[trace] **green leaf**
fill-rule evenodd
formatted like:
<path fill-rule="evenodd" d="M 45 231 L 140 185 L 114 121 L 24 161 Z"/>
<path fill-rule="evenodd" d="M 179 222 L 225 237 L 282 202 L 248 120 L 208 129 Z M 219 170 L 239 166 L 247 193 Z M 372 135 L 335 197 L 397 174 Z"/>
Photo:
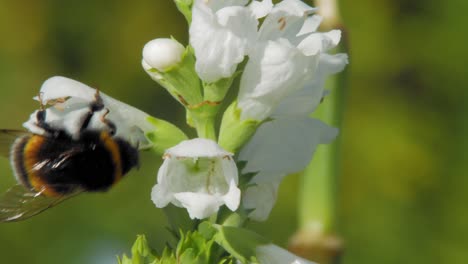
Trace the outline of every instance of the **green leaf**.
<path fill-rule="evenodd" d="M 216 233 L 217 231 L 212 225 L 210 222 L 206 221 L 201 223 L 198 226 L 198 232 L 207 240 L 211 240 Z"/>
<path fill-rule="evenodd" d="M 177 207 L 171 204 L 170 204 L 162 209 L 167 218 L 168 222 L 170 225 L 170 232 L 175 235 L 176 238 L 179 238 L 180 231 L 184 233 L 189 231 L 194 230 L 199 221 L 190 219 L 190 218 L 187 212 L 184 208 Z"/>
<path fill-rule="evenodd" d="M 222 259 L 217 263 L 220 264 L 232 264 L 236 263 L 234 258 L 230 256 L 231 257 L 227 257 Z"/>
<path fill-rule="evenodd" d="M 235 258 L 243 263 L 250 263 L 255 261 L 256 252 L 256 248 L 261 245 L 268 244 L 270 243 L 270 241 L 254 232 L 246 229 L 236 227 L 216 225 L 213 225 L 218 231 L 214 237 L 215 241 Z"/>

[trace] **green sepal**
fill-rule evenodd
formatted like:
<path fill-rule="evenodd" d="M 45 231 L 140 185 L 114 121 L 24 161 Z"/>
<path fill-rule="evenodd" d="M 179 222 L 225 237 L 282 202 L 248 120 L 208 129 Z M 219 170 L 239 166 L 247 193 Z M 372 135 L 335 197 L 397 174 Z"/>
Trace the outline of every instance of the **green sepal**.
<path fill-rule="evenodd" d="M 151 141 L 152 145 L 152 150 L 161 155 L 164 154 L 165 150 L 171 147 L 176 145 L 182 141 L 188 139 L 184 132 L 183 132 L 177 127 L 171 123 L 151 116 L 150 115 L 147 119 L 148 122 L 152 124 L 155 128 L 154 130 L 145 134 L 146 137 Z"/>
<path fill-rule="evenodd" d="M 237 106 L 237 101 L 234 101 L 225 111 L 222 119 L 219 138 L 218 144 L 226 150 L 234 153 L 238 151 L 253 135 L 261 122 L 260 121 L 251 119 L 241 120 L 241 110 Z"/>
<path fill-rule="evenodd" d="M 239 180 L 239 188 L 243 189 L 244 190 L 251 186 L 252 186 L 251 180 L 259 173 L 257 172 L 248 172 L 250 173 L 238 174 L 240 175 Z"/>
<path fill-rule="evenodd" d="M 212 247 L 215 245 L 213 240 L 209 239 L 207 240 L 204 235 L 201 234 L 197 231 L 193 231 L 182 234 L 178 245 L 176 251 L 177 258 L 181 263 L 194 264 L 199 264 L 214 263 L 214 256 L 212 256 Z"/>
<path fill-rule="evenodd" d="M 237 72 L 232 75 L 232 76 L 228 78 L 224 78 L 212 83 L 203 83 L 204 99 L 205 101 L 214 102 L 221 102 L 225 97 L 234 80 L 239 74 L 241 72 Z"/>
<path fill-rule="evenodd" d="M 129 258 L 128 257 L 128 256 L 124 254 L 122 258 L 122 259 L 118 256 L 117 255 L 117 260 L 118 264 L 132 264 L 132 260 Z"/>
<path fill-rule="evenodd" d="M 164 250 L 162 255 L 160 259 L 158 260 L 156 260 L 152 263 L 149 264 L 176 264 L 178 263 L 176 258 L 172 250 L 171 250 L 166 247 Z"/>
<path fill-rule="evenodd" d="M 151 67 L 149 71 L 159 76 L 159 77 L 153 79 L 156 81 L 162 86 L 179 102 L 186 107 L 199 104 L 203 101 L 201 82 L 195 70 L 195 59 L 193 49 L 189 46 L 187 46 L 180 62 L 172 67 L 167 69 L 163 72 Z"/>
<path fill-rule="evenodd" d="M 132 254 L 131 260 L 128 256 L 124 254 L 122 258 L 117 257 L 117 262 L 120 264 L 148 264 L 159 263 L 156 251 L 150 248 L 146 239 L 145 235 L 138 235 L 136 240 L 131 250 Z"/>
<path fill-rule="evenodd" d="M 191 21 L 192 13 L 191 9 L 193 4 L 193 0 L 174 0 L 175 3 L 179 11 L 183 14 L 187 21 L 190 26 Z"/>

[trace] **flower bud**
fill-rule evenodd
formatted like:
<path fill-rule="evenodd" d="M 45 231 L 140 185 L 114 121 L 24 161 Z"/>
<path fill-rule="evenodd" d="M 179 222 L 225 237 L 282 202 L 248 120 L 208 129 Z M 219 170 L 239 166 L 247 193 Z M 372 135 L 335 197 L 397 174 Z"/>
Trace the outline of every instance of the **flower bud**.
<path fill-rule="evenodd" d="M 146 43 L 143 49 L 143 58 L 146 63 L 153 68 L 157 69 L 159 71 L 163 72 L 167 71 L 171 68 L 176 65 L 182 60 L 185 50 L 185 48 L 178 42 L 173 39 L 165 38 L 159 38 L 150 41 Z"/>

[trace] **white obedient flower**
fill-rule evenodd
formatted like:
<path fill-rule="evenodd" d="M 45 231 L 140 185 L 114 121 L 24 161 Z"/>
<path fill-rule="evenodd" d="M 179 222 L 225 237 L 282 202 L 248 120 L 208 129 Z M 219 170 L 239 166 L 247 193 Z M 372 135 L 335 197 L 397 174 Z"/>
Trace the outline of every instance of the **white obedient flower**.
<path fill-rule="evenodd" d="M 90 110 L 90 104 L 96 100 L 96 90 L 80 82 L 64 77 L 56 76 L 50 78 L 44 82 L 40 90 L 40 97 L 35 97 L 36 100 L 41 100 L 44 105 L 53 105 L 50 107 L 46 108 L 46 118 L 45 122 L 55 129 L 60 129 L 64 130 L 77 140 L 80 135 L 80 129 L 86 115 Z M 156 129 L 147 120 L 149 116 L 148 114 L 131 106 L 117 100 L 99 91 L 99 97 L 102 98 L 103 109 L 98 111 L 93 115 L 87 128 L 91 130 L 110 130 L 109 126 L 102 119 L 106 119 L 112 122 L 115 126 L 115 136 L 121 137 L 135 146 L 142 147 L 147 147 L 151 143 L 145 138 L 145 133 Z M 27 122 L 22 125 L 31 132 L 38 134 L 44 134 L 45 132 L 41 127 L 37 126 L 37 111 L 34 111 Z"/>
<path fill-rule="evenodd" d="M 315 9 L 298 0 L 285 0 L 275 5 L 266 17 L 258 32 L 255 48 L 249 51 L 249 59 L 241 79 L 238 100 L 238 106 L 242 111 L 241 115 L 242 119 L 263 120 L 271 116 L 280 103 L 289 95 L 304 88 L 306 84 L 318 79 L 323 79 L 318 70 L 321 63 L 321 57 L 330 49 L 336 46 L 339 42 L 341 33 L 338 29 L 325 33 L 315 32 L 321 20 L 320 16 L 312 15 Z M 345 57 L 341 57 L 340 63 L 344 65 L 347 61 Z"/>
<path fill-rule="evenodd" d="M 262 25 L 259 32 L 260 43 L 251 55 L 241 80 L 238 105 L 242 112 L 242 118 L 258 120 L 271 119 L 260 126 L 252 138 L 240 151 L 239 160 L 248 161 L 243 173 L 257 172 L 256 176 L 251 180 L 252 186 L 247 189 L 243 198 L 243 207 L 254 210 L 250 213 L 250 218 L 260 221 L 266 220 L 275 203 L 279 184 L 286 175 L 303 170 L 310 161 L 317 145 L 329 143 L 337 136 L 338 130 L 329 126 L 318 120 L 309 117 L 325 95 L 324 86 L 325 80 L 329 75 L 342 71 L 348 61 L 347 54 L 331 55 L 325 52 L 337 45 L 340 39 L 340 32 L 336 30 L 325 33 L 314 32 L 320 23 L 319 16 L 308 16 L 314 9 L 297 0 L 286 0 L 274 6 Z"/>
<path fill-rule="evenodd" d="M 256 38 L 257 27 L 258 23 L 254 12 L 244 5 L 249 1 L 243 0 L 217 1 L 195 0 L 192 9 L 192 20 L 189 31 L 190 35 L 190 43 L 194 50 L 196 58 L 195 68 L 200 78 L 204 81 L 210 83 L 233 75 L 238 64 L 242 62 L 250 46 Z"/>
<path fill-rule="evenodd" d="M 167 206 L 170 202 L 176 206 L 186 208 L 191 218 L 203 219 L 208 217 L 217 212 L 220 206 L 225 205 L 234 212 L 238 207 L 240 202 L 240 191 L 238 187 L 238 173 L 236 165 L 233 159 L 233 154 L 224 150 L 213 141 L 208 139 L 198 138 L 190 140 L 186 140 L 167 150 L 164 156 L 164 161 L 158 172 L 157 183 L 153 188 L 151 196 L 153 201 L 157 207 L 161 208 Z"/>

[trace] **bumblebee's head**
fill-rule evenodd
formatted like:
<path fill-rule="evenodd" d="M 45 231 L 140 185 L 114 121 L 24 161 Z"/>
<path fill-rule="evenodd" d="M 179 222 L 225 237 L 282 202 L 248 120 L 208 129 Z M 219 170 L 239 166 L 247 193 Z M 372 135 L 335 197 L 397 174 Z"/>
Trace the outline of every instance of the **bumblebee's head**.
<path fill-rule="evenodd" d="M 124 140 L 119 138 L 115 138 L 115 140 L 119 148 L 121 156 L 122 171 L 122 175 L 125 175 L 128 171 L 134 167 L 138 167 L 139 165 L 139 154 L 137 148 L 131 146 L 128 142 Z"/>

